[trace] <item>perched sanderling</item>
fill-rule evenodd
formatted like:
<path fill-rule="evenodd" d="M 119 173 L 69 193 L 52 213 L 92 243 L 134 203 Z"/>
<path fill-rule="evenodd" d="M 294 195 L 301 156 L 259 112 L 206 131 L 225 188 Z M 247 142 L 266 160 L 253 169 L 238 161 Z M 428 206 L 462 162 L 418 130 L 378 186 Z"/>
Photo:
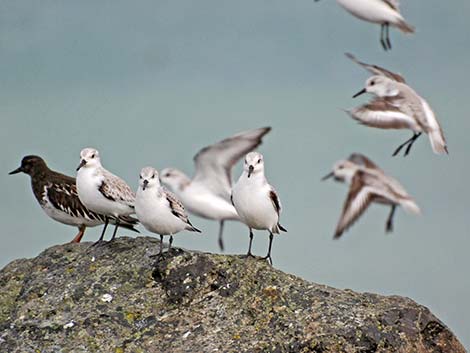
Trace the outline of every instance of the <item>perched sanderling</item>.
<path fill-rule="evenodd" d="M 405 82 L 404 77 L 375 65 L 371 65 L 363 63 L 355 59 L 350 53 L 346 55 L 375 75 L 366 80 L 365 88 L 353 96 L 354 98 L 364 93 L 373 93 L 376 97 L 368 103 L 347 112 L 356 120 L 365 125 L 383 129 L 409 129 L 413 131 L 413 136 L 398 147 L 393 154 L 394 156 L 398 154 L 403 147 L 407 146 L 404 155 L 407 156 L 413 144 L 423 132 L 428 134 L 433 151 L 437 154 L 448 153 L 445 138 L 441 127 L 434 113 L 427 102 L 421 97 L 409 86 Z"/>
<path fill-rule="evenodd" d="M 239 217 L 230 200 L 232 181 L 231 171 L 234 165 L 247 153 L 253 150 L 262 143 L 262 139 L 272 128 L 266 127 L 242 132 L 200 150 L 194 157 L 196 171 L 192 180 L 182 172 L 173 168 L 167 168 L 162 171 L 160 176 L 163 183 L 169 187 L 171 191 L 175 193 L 190 213 L 207 219 L 216 220 L 220 222 L 219 235 L 219 248 L 224 251 L 223 234 L 224 220 L 239 220 Z"/>
<path fill-rule="evenodd" d="M 141 170 L 139 178 L 139 187 L 136 195 L 135 208 L 137 217 L 142 224 L 147 230 L 160 235 L 160 248 L 159 257 L 163 257 L 163 238 L 166 234 L 170 236 L 169 246 L 168 251 L 170 251 L 173 240 L 173 235 L 183 230 L 186 230 L 200 233 L 200 231 L 191 224 L 182 204 L 176 197 L 176 196 L 161 186 L 158 171 L 151 167 L 146 167 Z"/>
<path fill-rule="evenodd" d="M 128 216 L 134 213 L 135 194 L 132 190 L 122 179 L 106 170 L 102 167 L 99 154 L 97 150 L 92 148 L 84 148 L 80 154 L 81 160 L 77 170 L 77 191 L 81 202 L 89 209 L 102 214 L 106 216 L 105 223 L 102 233 L 98 242 L 102 241 L 110 218 L 114 217 L 117 219 L 115 228 L 111 240 L 115 238 L 117 230 L 120 225 L 119 217 Z"/>
<path fill-rule="evenodd" d="M 389 50 L 392 48 L 390 39 L 389 30 L 390 26 L 395 27 L 406 33 L 414 33 L 414 27 L 408 24 L 400 13 L 399 4 L 399 0 L 337 0 L 338 3 L 346 10 L 354 16 L 362 20 L 382 25 L 381 26 L 381 32 L 380 41 L 384 50 Z"/>
<path fill-rule="evenodd" d="M 280 225 L 279 220 L 281 209 L 281 203 L 275 190 L 268 182 L 264 174 L 264 163 L 263 156 L 257 152 L 249 152 L 245 158 L 244 169 L 239 179 L 232 189 L 232 202 L 241 219 L 250 228 L 250 236 L 249 249 L 247 255 L 252 257 L 251 248 L 253 237 L 252 229 L 263 230 L 268 230 L 270 235 L 268 252 L 266 258 L 272 265 L 271 250 L 273 238 L 273 233 L 279 234 L 282 231 L 287 231 Z"/>
<path fill-rule="evenodd" d="M 350 184 L 349 192 L 343 207 L 341 216 L 335 231 L 334 238 L 338 238 L 361 216 L 371 203 L 377 203 L 391 206 L 391 210 L 386 223 L 386 232 L 391 232 L 393 229 L 393 218 L 397 206 L 402 206 L 408 213 L 420 214 L 420 210 L 416 203 L 401 185 L 394 179 L 386 174 L 373 162 L 363 155 L 355 153 L 350 156 L 347 160 L 343 160 L 336 163 L 332 172 L 325 176 L 323 180 L 333 177 L 336 181 L 345 182 Z"/>
<path fill-rule="evenodd" d="M 80 242 L 87 227 L 91 227 L 103 224 L 105 221 L 105 216 L 101 214 L 91 211 L 85 207 L 79 199 L 77 191 L 75 178 L 67 176 L 49 169 L 45 161 L 39 156 L 30 155 L 24 157 L 21 162 L 21 166 L 9 173 L 10 175 L 22 172 L 31 176 L 31 184 L 34 195 L 45 213 L 51 218 L 61 223 L 78 227 L 79 232 L 71 242 L 76 243 Z M 129 229 L 136 231 L 133 226 L 137 224 L 137 220 L 129 216 L 125 217 L 120 217 L 120 224 Z M 114 223 L 114 217 L 110 221 Z"/>

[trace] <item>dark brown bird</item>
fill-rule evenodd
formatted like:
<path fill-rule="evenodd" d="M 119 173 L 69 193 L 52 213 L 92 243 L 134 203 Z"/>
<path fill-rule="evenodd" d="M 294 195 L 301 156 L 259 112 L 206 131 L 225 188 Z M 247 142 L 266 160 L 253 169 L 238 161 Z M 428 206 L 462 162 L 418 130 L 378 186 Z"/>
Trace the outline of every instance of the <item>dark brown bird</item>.
<path fill-rule="evenodd" d="M 32 189 L 35 196 L 41 207 L 49 217 L 61 223 L 78 227 L 79 231 L 77 235 L 73 238 L 72 243 L 79 243 L 83 237 L 86 227 L 91 227 L 103 224 L 108 222 L 115 223 L 115 219 L 109 218 L 101 214 L 96 213 L 89 210 L 83 205 L 79 199 L 76 187 L 76 179 L 49 169 L 45 161 L 39 156 L 30 155 L 24 157 L 21 162 L 21 166 L 9 173 L 10 175 L 22 172 L 30 176 Z M 135 218 L 129 216 L 118 219 L 120 226 L 138 232 L 134 227 L 139 222 Z"/>

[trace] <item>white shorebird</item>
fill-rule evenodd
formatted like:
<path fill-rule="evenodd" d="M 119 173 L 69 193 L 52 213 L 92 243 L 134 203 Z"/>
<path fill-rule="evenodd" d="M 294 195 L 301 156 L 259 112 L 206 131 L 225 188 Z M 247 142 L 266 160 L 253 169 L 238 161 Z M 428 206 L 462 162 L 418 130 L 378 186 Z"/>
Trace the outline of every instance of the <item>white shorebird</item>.
<path fill-rule="evenodd" d="M 200 233 L 200 231 L 191 224 L 182 204 L 172 193 L 166 190 L 161 186 L 158 171 L 151 167 L 146 167 L 141 170 L 139 180 L 139 187 L 136 194 L 135 209 L 137 217 L 147 230 L 160 235 L 160 248 L 159 257 L 163 257 L 163 238 L 166 234 L 170 236 L 169 246 L 168 251 L 170 251 L 173 240 L 173 235 L 183 230 L 186 230 Z"/>
<path fill-rule="evenodd" d="M 391 210 L 386 223 L 386 232 L 391 232 L 393 229 L 393 219 L 395 212 L 397 206 L 402 206 L 408 213 L 420 214 L 420 210 L 415 202 L 399 182 L 387 175 L 369 159 L 363 155 L 355 153 L 350 156 L 347 160 L 343 160 L 336 163 L 332 172 L 325 176 L 322 181 L 332 177 L 337 181 L 349 183 L 350 185 L 349 192 L 344 204 L 342 213 L 334 234 L 335 239 L 339 238 L 365 211 L 371 203 L 377 203 L 391 206 Z"/>
<path fill-rule="evenodd" d="M 271 250 L 273 238 L 273 233 L 278 234 L 282 231 L 288 231 L 280 225 L 279 220 L 281 209 L 281 203 L 275 190 L 268 182 L 264 173 L 264 163 L 263 156 L 257 152 L 249 152 L 245 158 L 244 169 L 239 179 L 232 189 L 232 202 L 241 219 L 249 228 L 250 241 L 247 256 L 253 256 L 251 252 L 251 248 L 253 237 L 252 229 L 263 230 L 268 230 L 270 235 L 268 252 L 266 258 L 272 265 Z"/>
<path fill-rule="evenodd" d="M 408 155 L 412 146 L 417 139 L 423 132 L 428 134 L 433 151 L 437 154 L 448 153 L 445 138 L 441 127 L 434 113 L 427 102 L 421 97 L 407 84 L 402 76 L 375 65 L 371 65 L 360 62 L 355 57 L 350 54 L 345 54 L 352 60 L 365 68 L 374 75 L 367 80 L 364 89 L 354 95 L 353 98 L 365 93 L 373 93 L 376 97 L 368 103 L 347 112 L 356 120 L 365 125 L 372 127 L 384 129 L 408 129 L 413 131 L 413 136 L 398 147 L 393 154 L 394 156 L 398 154 L 403 147 L 407 146 L 404 155 Z"/>
<path fill-rule="evenodd" d="M 21 162 L 21 166 L 8 174 L 16 174 L 21 172 L 27 174 L 31 177 L 31 185 L 34 194 L 41 207 L 48 216 L 56 221 L 64 224 L 78 227 L 79 232 L 71 242 L 76 243 L 80 242 L 87 227 L 93 227 L 105 223 L 105 216 L 89 210 L 80 202 L 77 191 L 75 178 L 59 173 L 49 169 L 45 161 L 39 156 L 30 155 L 24 157 Z M 138 223 L 135 218 L 129 216 L 120 218 L 121 226 L 137 232 L 134 226 Z M 114 218 L 109 221 L 115 223 Z"/>
<path fill-rule="evenodd" d="M 414 27 L 408 24 L 400 13 L 399 4 L 399 0 L 336 0 L 340 5 L 352 15 L 362 20 L 369 22 L 376 23 L 381 25 L 381 32 L 380 41 L 384 50 L 389 50 L 392 48 L 390 39 L 389 30 L 390 26 L 395 27 L 406 33 L 414 33 Z"/>
<path fill-rule="evenodd" d="M 262 139 L 272 128 L 266 127 L 242 132 L 200 150 L 194 158 L 196 172 L 192 180 L 182 172 L 173 168 L 167 168 L 161 171 L 161 181 L 175 193 L 190 213 L 208 219 L 220 221 L 219 236 L 219 247 L 224 250 L 223 237 L 224 220 L 240 220 L 238 215 L 230 200 L 232 181 L 231 171 L 234 165 L 247 153 L 253 150 L 262 143 Z"/>
<path fill-rule="evenodd" d="M 122 179 L 108 171 L 102 167 L 99 154 L 97 150 L 93 148 L 84 148 L 80 154 L 81 159 L 77 171 L 77 176 L 76 180 L 79 199 L 85 206 L 91 210 L 102 214 L 106 216 L 105 224 L 98 242 L 102 242 L 110 217 L 118 218 L 124 216 L 128 216 L 135 213 L 134 206 L 135 198 L 135 194 L 132 190 Z M 116 220 L 116 224 L 111 241 L 115 238 L 120 222 Z"/>

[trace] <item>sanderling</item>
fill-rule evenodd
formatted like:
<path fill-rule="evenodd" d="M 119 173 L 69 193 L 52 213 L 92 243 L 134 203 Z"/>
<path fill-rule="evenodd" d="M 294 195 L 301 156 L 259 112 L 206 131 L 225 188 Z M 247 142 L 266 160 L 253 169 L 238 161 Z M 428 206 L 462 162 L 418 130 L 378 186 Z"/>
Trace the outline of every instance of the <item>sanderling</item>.
<path fill-rule="evenodd" d="M 354 109 L 347 111 L 354 119 L 367 126 L 385 129 L 409 129 L 413 131 L 413 136 L 398 147 L 393 154 L 394 156 L 398 154 L 403 147 L 407 146 L 404 155 L 408 155 L 413 144 L 423 132 L 428 134 L 433 151 L 437 154 L 449 153 L 446 144 L 442 129 L 434 113 L 427 102 L 421 97 L 409 86 L 405 82 L 403 77 L 390 71 L 377 66 L 363 63 L 357 60 L 350 54 L 345 54 L 351 59 L 373 73 L 374 75 L 367 80 L 364 89 L 354 95 L 353 98 L 367 92 L 375 95 L 376 97 L 368 103 Z"/>
<path fill-rule="evenodd" d="M 271 127 L 266 127 L 242 132 L 200 150 L 194 157 L 196 171 L 192 180 L 182 172 L 173 168 L 167 168 L 161 171 L 161 181 L 175 193 L 190 213 L 208 219 L 220 221 L 219 236 L 219 248 L 224 251 L 222 234 L 225 220 L 240 220 L 238 215 L 230 200 L 232 181 L 231 168 L 246 154 L 261 144 L 263 136 L 270 131 Z"/>
<path fill-rule="evenodd" d="M 21 162 L 21 166 L 9 173 L 10 175 L 22 172 L 31 176 L 31 184 L 34 195 L 45 213 L 51 218 L 61 223 L 78 227 L 79 232 L 71 242 L 76 243 L 80 242 L 87 227 L 92 227 L 105 223 L 105 216 L 101 214 L 91 211 L 84 206 L 79 199 L 77 191 L 75 178 L 59 173 L 49 169 L 45 161 L 39 156 L 30 155 L 23 158 Z M 137 220 L 131 217 L 120 217 L 120 224 L 126 228 L 136 231 L 138 231 L 132 227 L 137 224 Z M 114 223 L 114 217 L 111 221 Z"/>
<path fill-rule="evenodd" d="M 338 3 L 345 9 L 354 16 L 362 20 L 382 25 L 381 26 L 381 32 L 380 41 L 384 50 L 389 50 L 392 48 L 390 39 L 389 30 L 390 26 L 395 27 L 406 33 L 414 33 L 414 27 L 408 24 L 400 13 L 399 4 L 399 0 L 337 0 Z"/>
<path fill-rule="evenodd" d="M 168 251 L 170 251 L 173 240 L 173 235 L 183 230 L 186 230 L 200 233 L 200 231 L 191 224 L 182 204 L 176 197 L 176 196 L 161 186 L 158 171 L 151 167 L 146 167 L 141 170 L 139 178 L 139 187 L 136 194 L 135 209 L 137 217 L 142 224 L 147 230 L 160 235 L 160 251 L 158 256 L 162 258 L 163 250 L 163 237 L 170 234 L 170 238 Z"/>
<path fill-rule="evenodd" d="M 252 257 L 251 248 L 253 237 L 252 229 L 264 230 L 268 230 L 270 235 L 268 252 L 266 258 L 272 265 L 271 250 L 273 238 L 273 233 L 279 234 L 282 231 L 287 231 L 280 225 L 279 220 L 281 209 L 281 203 L 274 188 L 268 182 L 264 174 L 264 163 L 263 156 L 257 152 L 249 152 L 245 158 L 244 169 L 239 179 L 232 189 L 232 202 L 242 221 L 249 227 L 250 235 L 249 249 L 247 255 Z"/>
<path fill-rule="evenodd" d="M 337 181 L 350 183 L 349 192 L 343 207 L 342 213 L 334 234 L 334 238 L 337 239 L 361 216 L 371 203 L 377 203 L 391 206 L 391 210 L 386 223 L 386 232 L 391 232 L 393 229 L 393 218 L 397 206 L 402 206 L 408 213 L 420 214 L 420 210 L 416 203 L 408 194 L 398 181 L 387 175 L 373 162 L 363 155 L 355 153 L 350 156 L 347 160 L 343 160 L 336 163 L 332 172 L 325 176 L 322 180 L 332 177 Z"/>
<path fill-rule="evenodd" d="M 119 217 L 128 216 L 134 213 L 135 194 L 132 190 L 122 179 L 106 170 L 102 167 L 99 154 L 97 150 L 92 148 L 84 148 L 80 154 L 81 160 L 77 170 L 77 191 L 81 202 L 89 209 L 102 214 L 106 216 L 104 228 L 98 242 L 102 242 L 110 217 L 113 217 L 117 219 L 115 228 L 111 240 L 115 238 L 117 230 L 120 225 Z"/>

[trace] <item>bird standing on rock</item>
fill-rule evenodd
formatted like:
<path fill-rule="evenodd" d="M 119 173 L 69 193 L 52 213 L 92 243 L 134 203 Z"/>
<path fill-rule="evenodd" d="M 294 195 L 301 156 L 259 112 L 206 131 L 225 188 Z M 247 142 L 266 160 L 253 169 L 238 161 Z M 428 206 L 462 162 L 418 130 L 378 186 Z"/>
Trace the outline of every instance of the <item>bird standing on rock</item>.
<path fill-rule="evenodd" d="M 282 231 L 288 231 L 280 225 L 279 220 L 281 209 L 281 205 L 280 200 L 274 188 L 268 182 L 264 174 L 264 163 L 263 156 L 257 152 L 251 152 L 246 155 L 244 165 L 244 169 L 240 177 L 234 186 L 232 192 L 232 202 L 241 219 L 249 228 L 250 241 L 247 256 L 252 256 L 251 249 L 253 237 L 253 233 L 252 229 L 263 230 L 268 230 L 269 234 L 269 245 L 268 252 L 264 259 L 267 259 L 272 265 L 271 251 L 274 234 L 278 234 Z"/>

